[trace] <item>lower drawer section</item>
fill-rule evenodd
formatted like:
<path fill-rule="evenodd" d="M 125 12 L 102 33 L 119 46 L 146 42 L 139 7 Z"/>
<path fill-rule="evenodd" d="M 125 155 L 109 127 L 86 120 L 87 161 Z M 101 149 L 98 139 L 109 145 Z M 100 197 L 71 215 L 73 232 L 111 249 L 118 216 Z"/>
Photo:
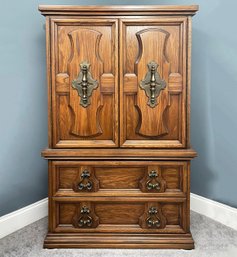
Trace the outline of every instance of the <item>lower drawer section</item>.
<path fill-rule="evenodd" d="M 128 198 L 124 197 L 82 197 L 78 198 L 74 197 L 56 197 L 50 199 L 50 232 L 66 232 L 71 233 L 92 232 L 135 233 L 187 233 L 189 226 L 189 215 L 187 209 L 187 203 L 185 198 L 158 198 L 132 197 Z"/>

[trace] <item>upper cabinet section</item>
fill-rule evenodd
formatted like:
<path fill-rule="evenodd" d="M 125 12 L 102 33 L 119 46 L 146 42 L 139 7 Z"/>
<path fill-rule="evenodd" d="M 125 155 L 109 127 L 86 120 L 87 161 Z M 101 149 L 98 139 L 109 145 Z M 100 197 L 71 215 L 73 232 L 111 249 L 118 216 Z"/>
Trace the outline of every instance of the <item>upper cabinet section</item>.
<path fill-rule="evenodd" d="M 49 148 L 113 148 L 117 147 L 132 148 L 184 148 L 189 147 L 189 99 L 190 73 L 191 17 L 198 10 L 197 6 L 39 6 L 40 11 L 46 16 L 47 54 L 49 101 Z"/>
<path fill-rule="evenodd" d="M 64 19 L 57 18 L 50 21 L 50 28 L 51 56 L 49 62 L 50 62 L 51 76 L 52 126 L 52 141 L 53 147 L 61 148 L 74 147 L 114 147 L 118 146 L 118 108 L 117 71 L 118 67 L 117 60 L 118 55 L 117 24 L 117 20 L 101 19 Z"/>

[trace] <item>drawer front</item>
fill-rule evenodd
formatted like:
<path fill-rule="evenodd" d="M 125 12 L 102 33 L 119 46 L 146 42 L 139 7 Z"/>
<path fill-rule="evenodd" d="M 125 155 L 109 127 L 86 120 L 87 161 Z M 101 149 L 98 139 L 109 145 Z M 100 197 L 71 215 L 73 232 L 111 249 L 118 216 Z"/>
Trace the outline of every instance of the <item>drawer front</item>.
<path fill-rule="evenodd" d="M 174 199 L 160 198 L 139 198 L 139 199 L 132 197 L 129 198 L 121 197 L 114 199 L 110 197 L 104 198 L 106 197 L 91 197 L 69 198 L 58 197 L 51 199 L 50 209 L 53 214 L 51 222 L 50 221 L 52 231 L 57 232 L 103 232 L 124 233 L 128 232 L 155 233 L 183 233 L 187 232 L 187 225 L 189 216 L 186 216 L 186 200 L 183 198 Z"/>
<path fill-rule="evenodd" d="M 128 196 L 126 195 L 132 196 L 145 195 L 149 196 L 153 195 L 168 196 L 185 196 L 187 191 L 189 176 L 189 162 L 179 161 L 171 162 L 173 161 L 142 161 L 138 162 L 130 161 L 95 161 L 53 161 L 50 165 L 51 191 L 51 196 L 83 196 L 87 195 L 106 196 Z"/>

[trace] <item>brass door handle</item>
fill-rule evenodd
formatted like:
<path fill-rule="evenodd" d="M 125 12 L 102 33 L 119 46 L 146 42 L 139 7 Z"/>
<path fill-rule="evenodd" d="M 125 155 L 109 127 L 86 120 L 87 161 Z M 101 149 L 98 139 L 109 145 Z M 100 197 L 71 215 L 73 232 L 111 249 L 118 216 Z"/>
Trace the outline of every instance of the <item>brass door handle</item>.
<path fill-rule="evenodd" d="M 160 76 L 158 72 L 157 71 L 158 65 L 156 62 L 152 61 L 147 65 L 148 67 L 148 71 L 144 78 L 145 79 L 140 81 L 140 88 L 144 90 L 148 98 L 148 102 L 147 103 L 150 107 L 154 108 L 158 103 L 157 98 L 159 95 L 161 90 L 163 90 L 166 86 L 166 82 L 160 78 Z"/>
<path fill-rule="evenodd" d="M 72 83 L 72 87 L 78 91 L 78 95 L 81 97 L 80 101 L 80 105 L 81 105 L 85 108 L 89 106 L 90 104 L 90 96 L 92 95 L 92 91 L 96 89 L 98 86 L 98 81 L 93 79 L 91 73 L 89 72 L 90 64 L 90 63 L 86 61 L 82 61 L 84 62 L 80 63 L 80 71 L 78 76 L 77 79 L 73 80 Z"/>

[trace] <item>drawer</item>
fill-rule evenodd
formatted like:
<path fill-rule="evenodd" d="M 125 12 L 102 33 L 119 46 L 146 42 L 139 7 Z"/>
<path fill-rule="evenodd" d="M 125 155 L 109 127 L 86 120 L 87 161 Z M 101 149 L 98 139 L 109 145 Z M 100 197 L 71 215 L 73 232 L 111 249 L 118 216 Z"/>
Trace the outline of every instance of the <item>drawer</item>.
<path fill-rule="evenodd" d="M 185 196 L 188 188 L 189 172 L 189 162 L 185 161 L 109 161 L 52 161 L 50 164 L 49 174 L 50 180 L 50 196 L 78 196 L 82 195 L 111 196 L 132 196 L 145 195 L 150 196 L 154 195 L 167 196 Z"/>
<path fill-rule="evenodd" d="M 189 215 L 187 215 L 187 203 L 185 198 L 150 198 L 140 197 L 139 199 L 135 197 L 118 197 L 116 198 L 110 197 L 56 197 L 50 199 L 50 211 L 53 215 L 50 217 L 51 221 L 51 232 L 73 232 L 77 233 L 84 232 L 103 232 L 124 233 L 128 232 L 135 233 L 183 233 L 187 232 L 189 221 Z"/>

